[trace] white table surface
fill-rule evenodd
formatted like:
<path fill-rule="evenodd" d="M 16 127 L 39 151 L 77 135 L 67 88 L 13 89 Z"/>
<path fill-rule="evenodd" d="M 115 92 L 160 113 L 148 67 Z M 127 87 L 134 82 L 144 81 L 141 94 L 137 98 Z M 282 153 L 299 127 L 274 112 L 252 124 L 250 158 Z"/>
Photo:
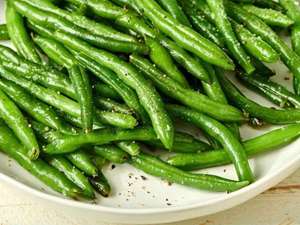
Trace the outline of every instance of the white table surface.
<path fill-rule="evenodd" d="M 296 173 L 272 189 L 241 205 L 226 211 L 208 216 L 184 222 L 172 223 L 172 225 L 300 225 L 300 168 Z M 76 216 L 66 216 L 63 211 L 56 210 L 56 209 L 47 205 L 47 203 L 40 201 L 34 197 L 5 183 L 0 182 L 0 225 L 112 225 L 106 223 Z"/>

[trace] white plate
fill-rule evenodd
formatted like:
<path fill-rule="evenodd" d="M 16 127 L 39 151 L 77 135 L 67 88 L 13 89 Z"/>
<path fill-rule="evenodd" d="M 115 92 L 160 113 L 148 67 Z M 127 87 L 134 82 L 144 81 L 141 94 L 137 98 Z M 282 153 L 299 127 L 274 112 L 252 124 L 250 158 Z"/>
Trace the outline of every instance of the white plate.
<path fill-rule="evenodd" d="M 118 165 L 112 171 L 111 167 L 107 167 L 104 172 L 108 177 L 113 189 L 113 196 L 109 198 L 103 198 L 99 197 L 97 201 L 92 203 L 88 202 L 81 202 L 67 199 L 52 191 L 4 155 L 0 154 L 0 176 L 1 180 L 6 181 L 12 185 L 39 197 L 56 207 L 60 207 L 66 212 L 70 212 L 87 217 L 91 217 L 112 223 L 141 224 L 154 224 L 184 220 L 206 215 L 224 210 L 242 203 L 275 185 L 288 176 L 300 166 L 300 156 L 298 148 L 300 141 L 299 140 L 277 151 L 259 156 L 251 160 L 251 165 L 257 178 L 256 182 L 245 188 L 230 194 L 222 193 L 210 193 L 189 188 L 174 184 L 170 186 L 167 182 L 161 180 L 145 174 L 127 165 Z M 224 176 L 229 178 L 236 179 L 232 166 L 227 166 L 210 169 L 203 171 L 213 174 Z M 281 65 L 275 65 L 276 68 L 280 75 L 275 78 L 279 83 L 284 83 L 290 87 L 289 81 L 285 81 L 284 77 L 288 75 L 287 69 Z M 272 128 L 257 130 L 244 127 L 241 129 L 243 138 L 253 137 Z M 249 91 L 244 91 L 248 96 L 265 104 L 271 106 L 266 101 Z M 4 1 L 0 0 L 0 14 L 3 23 L 4 19 Z M 143 180 L 140 175 L 144 175 L 147 179 Z"/>

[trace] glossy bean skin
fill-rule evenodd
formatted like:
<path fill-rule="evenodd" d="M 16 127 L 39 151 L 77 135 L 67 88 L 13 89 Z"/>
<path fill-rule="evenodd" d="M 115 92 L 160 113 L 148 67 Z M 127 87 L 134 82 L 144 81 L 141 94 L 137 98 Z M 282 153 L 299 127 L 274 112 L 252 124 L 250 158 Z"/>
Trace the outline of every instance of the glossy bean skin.
<path fill-rule="evenodd" d="M 46 156 L 45 159 L 49 164 L 64 174 L 71 181 L 79 187 L 82 191 L 82 195 L 87 198 L 92 199 L 96 198 L 95 197 L 94 191 L 88 179 L 82 173 L 82 172 L 72 165 L 67 159 L 62 156 Z"/>
<path fill-rule="evenodd" d="M 164 108 L 161 98 L 154 87 L 146 80 L 144 78 L 132 65 L 122 60 L 116 56 L 106 51 L 94 48 L 85 42 L 75 38 L 69 35 L 59 32 L 54 33 L 55 38 L 64 44 L 75 50 L 80 51 L 84 54 L 89 56 L 103 66 L 108 68 L 114 71 L 118 75 L 120 79 L 137 92 L 138 97 L 141 104 L 147 112 L 151 120 L 153 126 L 157 134 L 162 142 L 163 142 L 167 149 L 171 148 L 173 144 L 173 140 L 174 130 L 172 122 Z"/>
<path fill-rule="evenodd" d="M 111 86 L 110 85 L 98 82 L 92 86 L 97 95 L 117 101 L 122 101 L 122 98 L 116 90 Z M 135 98 L 137 99 L 136 96 Z"/>
<path fill-rule="evenodd" d="M 70 134 L 76 132 L 64 122 L 50 106 L 45 104 L 37 99 L 33 97 L 27 92 L 19 86 L 14 83 L 7 80 L 1 79 L 0 82 L 0 89 L 6 93 L 20 108 L 28 113 L 32 117 L 38 121 L 54 129 L 58 130 L 63 133 Z"/>
<path fill-rule="evenodd" d="M 292 38 L 292 46 L 295 52 L 299 55 L 300 55 L 300 40 L 299 42 L 300 38 L 300 24 L 298 25 L 296 25 L 292 27 L 291 40 Z"/>
<path fill-rule="evenodd" d="M 56 169 L 50 166 L 42 160 L 38 159 L 33 161 L 29 158 L 27 154 L 27 150 L 17 139 L 11 130 L 5 125 L 1 123 L 0 130 L 0 146 L 1 150 L 10 157 L 17 161 L 20 165 L 30 173 L 40 180 L 46 185 L 54 190 L 67 196 L 72 198 L 76 198 L 81 196 L 81 190 L 74 184 L 63 174 Z"/>
<path fill-rule="evenodd" d="M 228 79 L 223 76 L 219 76 L 223 89 L 229 99 L 237 106 L 242 109 L 246 112 L 250 114 L 251 117 L 259 118 L 268 123 L 275 124 L 299 123 L 300 119 L 300 109 L 289 109 L 281 110 L 273 109 L 266 107 L 260 105 L 244 96 Z"/>
<path fill-rule="evenodd" d="M 232 20 L 232 24 L 236 34 L 240 42 L 251 55 L 257 58 L 257 59 L 267 63 L 271 63 L 276 62 L 279 58 L 279 56 L 275 50 L 267 43 L 261 39 L 262 38 L 253 34 L 246 28 L 243 25 L 239 24 Z"/>
<path fill-rule="evenodd" d="M 89 177 L 89 181 L 96 191 L 98 193 L 104 197 L 108 197 L 109 196 L 111 192 L 111 188 L 105 176 L 100 172 L 98 176 L 93 177 Z"/>
<path fill-rule="evenodd" d="M 239 178 L 239 180 L 252 182 L 254 181 L 254 177 L 251 170 L 244 148 L 237 138 L 231 133 L 229 129 L 222 124 L 215 120 L 205 115 L 181 106 L 173 105 L 168 105 L 167 108 L 171 115 L 175 117 L 179 118 L 187 122 L 192 123 L 203 130 L 221 143 L 234 165 L 237 174 Z"/>
<path fill-rule="evenodd" d="M 260 74 L 262 76 L 269 78 L 275 75 L 276 74 L 274 70 L 271 69 L 259 60 L 258 59 L 253 57 L 252 60 L 253 64 L 254 64 L 256 69 L 256 73 Z"/>
<path fill-rule="evenodd" d="M 96 35 L 98 35 L 114 40 L 122 41 L 127 42 L 132 42 L 134 43 L 138 41 L 133 37 L 129 35 L 120 32 L 111 27 L 106 25 L 87 18 L 87 17 L 80 15 L 76 13 L 71 13 L 61 9 L 52 3 L 47 0 L 33 0 L 35 1 L 27 0 L 21 0 L 21 1 L 31 5 L 41 10 L 52 13 L 58 16 L 62 17 L 72 23 Z"/>
<path fill-rule="evenodd" d="M 219 30 L 223 35 L 226 45 L 230 52 L 239 64 L 244 70 L 247 74 L 250 74 L 254 72 L 255 68 L 252 64 L 251 60 L 238 40 L 235 33 L 232 28 L 231 24 L 227 16 L 224 3 L 224 0 L 207 0 L 207 3 L 211 11 L 214 15 L 214 19 L 215 23 Z"/>
<path fill-rule="evenodd" d="M 134 141 L 122 141 L 115 144 L 122 150 L 132 156 L 138 155 L 140 152 L 140 145 Z"/>
<path fill-rule="evenodd" d="M 182 24 L 186 26 L 191 27 L 191 25 L 187 17 L 179 5 L 177 0 L 159 0 L 159 2 L 163 8 L 171 14 L 171 16 Z"/>
<path fill-rule="evenodd" d="M 1 24 L 0 27 L 0 40 L 9 40 L 9 36 L 6 24 Z"/>
<path fill-rule="evenodd" d="M 177 67 L 174 63 L 169 53 L 159 42 L 155 40 L 150 38 L 146 38 L 146 44 L 149 48 L 149 56 L 152 61 L 153 62 L 163 71 L 174 80 L 181 84 L 182 86 L 186 87 L 190 86 L 189 85 L 183 74 L 179 71 Z"/>
<path fill-rule="evenodd" d="M 290 18 L 279 11 L 274 10 L 272 9 L 260 8 L 253 5 L 245 5 L 241 7 L 246 10 L 246 11 L 255 15 L 260 18 L 267 24 L 271 26 L 286 27 L 287 27 L 291 26 L 294 22 Z"/>
<path fill-rule="evenodd" d="M 286 45 L 284 41 L 267 25 L 261 20 L 257 17 L 251 14 L 246 11 L 240 6 L 231 2 L 227 2 L 226 6 L 228 14 L 232 17 L 239 22 L 244 23 L 249 30 L 255 34 L 260 36 L 264 40 L 272 46 L 279 54 L 281 59 L 294 75 L 298 78 L 300 78 L 300 57 Z"/>
<path fill-rule="evenodd" d="M 95 104 L 100 108 L 108 111 L 124 113 L 125 114 L 129 114 L 129 115 L 133 113 L 133 112 L 127 105 L 123 104 L 121 104 L 109 98 L 97 97 L 95 97 L 94 100 Z"/>
<path fill-rule="evenodd" d="M 288 125 L 288 126 L 271 131 L 264 134 L 245 141 L 243 145 L 249 158 L 255 156 L 253 155 L 261 154 L 266 152 L 275 150 L 282 146 L 286 145 L 295 140 L 300 134 L 300 125 Z M 231 163 L 230 159 L 227 154 L 222 148 L 218 150 L 214 150 L 201 153 L 193 154 L 178 154 L 175 156 L 171 157 L 166 161 L 170 164 L 176 167 L 186 170 L 192 170 L 208 168 L 218 166 L 229 164 Z"/>
<path fill-rule="evenodd" d="M 249 184 L 249 181 L 234 182 L 236 181 L 229 180 L 212 175 L 196 174 L 185 172 L 170 165 L 153 156 L 143 153 L 140 154 L 140 155 L 133 157 L 132 156 L 131 165 L 151 175 L 159 177 L 167 180 L 168 181 L 192 187 L 198 189 L 202 190 L 206 190 L 218 192 L 233 191 L 237 190 Z"/>
<path fill-rule="evenodd" d="M 194 29 L 198 32 L 202 34 L 202 35 L 216 44 L 221 47 L 224 47 L 225 43 L 223 38 L 216 26 L 210 22 L 206 15 L 202 10 L 198 8 L 195 1 L 189 0 L 183 0 L 185 1 L 180 1 L 180 5 L 181 4 L 184 11 L 188 17 Z"/>
<path fill-rule="evenodd" d="M 145 128 L 141 127 L 143 128 L 138 128 L 130 130 L 115 129 L 111 128 L 107 128 L 91 132 L 86 134 L 70 135 L 65 135 L 60 138 L 56 138 L 42 150 L 48 154 L 59 154 L 73 152 L 78 149 L 86 145 L 99 145 L 108 144 L 112 142 L 123 141 L 140 141 L 155 140 L 156 136 L 152 128 Z"/>
<path fill-rule="evenodd" d="M 132 129 L 137 126 L 138 122 L 137 121 L 132 115 L 121 113 L 108 111 L 104 111 L 96 110 L 95 113 L 95 119 L 99 121 L 101 123 L 113 126 L 119 127 L 125 129 Z"/>
<path fill-rule="evenodd" d="M 191 55 L 183 49 L 179 47 L 176 43 L 169 39 L 165 37 L 160 38 L 160 42 L 164 47 L 168 49 L 171 55 L 175 61 L 183 67 L 191 74 L 198 79 L 208 83 L 211 81 L 209 75 L 201 63 L 197 60 Z"/>
<path fill-rule="evenodd" d="M 254 75 L 250 77 L 244 77 L 240 76 L 238 77 L 248 85 L 246 86 L 251 86 L 256 90 L 257 90 L 265 95 L 265 96 L 276 104 L 279 104 L 279 106 L 283 107 L 292 105 L 293 107 L 298 108 L 300 107 L 300 97 L 287 90 L 287 89 L 279 84 L 276 83 L 261 77 L 262 76 L 256 75 Z M 280 101 L 275 101 L 277 100 L 273 98 L 272 99 L 273 95 L 278 96 L 279 100 Z"/>
<path fill-rule="evenodd" d="M 231 60 L 219 47 L 196 32 L 190 28 L 180 24 L 179 22 L 174 19 L 167 13 L 163 10 L 160 7 L 155 1 L 151 0 L 142 0 L 136 1 L 133 2 L 142 10 L 144 15 L 150 19 L 162 32 L 169 36 L 185 49 L 193 53 L 207 62 L 225 68 L 223 69 L 234 70 L 234 65 Z"/>
<path fill-rule="evenodd" d="M 163 73 L 155 67 L 146 59 L 140 56 L 136 55 L 130 55 L 130 62 L 143 72 L 143 73 L 153 81 L 158 89 L 162 92 L 170 97 L 175 99 L 185 105 L 207 114 L 213 117 L 223 121 L 240 121 L 244 120 L 244 118 L 240 111 L 231 106 L 219 103 L 211 100 L 206 96 L 203 95 L 198 92 L 183 87 L 178 84 L 168 77 Z"/>
<path fill-rule="evenodd" d="M 105 165 L 107 165 L 108 161 L 109 160 L 107 160 L 101 156 L 97 155 L 94 155 L 90 154 L 90 157 L 94 164 L 100 172 L 102 170 Z"/>
<path fill-rule="evenodd" d="M 32 22 L 32 23 L 49 28 L 53 30 L 62 30 L 67 33 L 83 39 L 93 44 L 98 46 L 98 47 L 107 49 L 111 51 L 128 53 L 133 52 L 147 53 L 147 48 L 143 44 L 136 42 L 136 43 L 120 41 L 107 38 L 97 35 L 95 35 L 87 31 L 86 30 L 75 25 L 61 17 L 49 12 L 42 11 L 26 3 L 19 1 L 14 1 L 14 6 L 18 12 L 24 16 Z"/>
<path fill-rule="evenodd" d="M 119 147 L 112 145 L 101 145 L 99 146 L 95 146 L 93 151 L 92 152 L 102 157 L 111 162 L 121 164 L 125 163 L 130 157 L 126 152 L 122 151 Z"/>
<path fill-rule="evenodd" d="M 6 9 L 5 13 L 6 17 L 7 28 L 10 39 L 15 47 L 16 47 L 19 53 L 26 58 L 34 62 L 39 63 L 42 61 L 36 51 L 34 44 L 31 39 L 25 27 L 23 19 L 21 15 L 17 12 L 13 6 L 13 1 L 9 0 L 11 1 L 7 1 L 6 5 Z"/>
<path fill-rule="evenodd" d="M 5 46 L 0 45 L 0 59 L 1 65 L 10 71 L 24 76 L 25 78 L 41 84 L 47 87 L 50 87 L 55 90 L 61 92 L 66 95 L 70 97 L 75 98 L 76 95 L 73 87 L 70 81 L 66 76 L 66 75 L 59 71 L 55 69 L 48 67 L 41 67 L 40 65 L 27 60 L 19 56 L 11 49 Z"/>
<path fill-rule="evenodd" d="M 27 150 L 27 153 L 30 159 L 34 160 L 38 158 L 39 154 L 39 146 L 34 133 L 22 113 L 12 100 L 1 90 L 0 91 L 0 116 L 13 131 L 15 134 L 24 145 Z"/>
<path fill-rule="evenodd" d="M 85 132 L 89 132 L 92 130 L 93 122 L 93 106 L 92 89 L 89 78 L 85 70 L 78 64 L 76 60 L 68 50 L 64 46 L 57 42 L 48 38 L 46 38 L 39 36 L 35 36 L 34 40 L 40 47 L 51 59 L 55 60 L 58 64 L 63 66 L 67 68 L 69 72 L 69 75 L 75 90 L 77 94 L 77 99 L 80 105 L 82 125 Z"/>
<path fill-rule="evenodd" d="M 94 177 L 98 175 L 98 170 L 96 166 L 95 166 L 90 158 L 90 156 L 85 151 L 81 150 L 68 154 L 66 154 L 65 157 L 72 162 L 72 164 L 82 171 L 88 176 L 90 176 Z"/>
<path fill-rule="evenodd" d="M 190 152 L 188 153 L 196 152 L 200 152 L 208 150 L 212 148 L 210 145 L 202 141 L 198 140 L 193 137 L 189 135 L 184 133 L 176 132 L 175 135 L 174 141 L 174 145 L 172 149 L 169 151 L 174 152 L 181 153 L 185 153 Z M 147 144 L 156 148 L 163 148 L 163 146 L 160 141 L 152 140 L 154 141 L 150 141 L 144 142 Z"/>

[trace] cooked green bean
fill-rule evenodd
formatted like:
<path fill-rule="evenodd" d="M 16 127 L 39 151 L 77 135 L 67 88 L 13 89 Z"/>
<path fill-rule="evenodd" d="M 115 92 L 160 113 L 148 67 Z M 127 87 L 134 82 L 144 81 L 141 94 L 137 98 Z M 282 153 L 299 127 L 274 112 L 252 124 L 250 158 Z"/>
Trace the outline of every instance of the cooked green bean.
<path fill-rule="evenodd" d="M 245 141 L 243 144 L 247 154 L 249 157 L 269 151 L 275 150 L 282 146 L 288 144 L 296 139 L 300 134 L 300 125 L 288 125 L 288 126 L 273 130 L 262 135 Z M 222 149 L 193 154 L 178 154 L 168 159 L 167 162 L 172 165 L 183 169 L 188 170 L 200 169 L 218 166 L 229 164 L 231 162 L 229 157 L 227 153 Z"/>
<path fill-rule="evenodd" d="M 283 12 L 278 11 L 268 8 L 260 8 L 253 5 L 247 5 L 249 4 L 241 6 L 246 10 L 246 11 L 255 15 L 260 18 L 267 24 L 271 26 L 286 27 L 287 27 L 291 26 L 294 22 L 287 16 L 282 13 Z"/>
<path fill-rule="evenodd" d="M 215 23 L 219 30 L 223 35 L 226 45 L 230 52 L 239 64 L 244 70 L 247 74 L 250 74 L 254 72 L 255 68 L 252 63 L 249 57 L 238 40 L 233 30 L 230 22 L 227 16 L 225 9 L 224 0 L 207 0 L 207 3 L 211 11 L 214 15 L 214 19 Z"/>
<path fill-rule="evenodd" d="M 97 167 L 98 171 L 101 171 L 103 168 L 108 162 L 108 160 L 107 160 L 101 156 L 97 155 L 90 155 L 90 157 L 96 167 Z"/>
<path fill-rule="evenodd" d="M 76 198 L 81 196 L 81 190 L 74 184 L 63 174 L 56 169 L 50 166 L 42 160 L 38 159 L 33 161 L 28 157 L 26 148 L 20 143 L 12 132 L 7 126 L 2 123 L 0 126 L 0 147 L 1 151 L 5 153 L 10 157 L 17 161 L 21 166 L 40 180 L 46 185 L 54 190 L 67 196 L 72 198 Z"/>
<path fill-rule="evenodd" d="M 64 46 L 57 42 L 53 40 L 38 36 L 33 39 L 39 46 L 48 56 L 59 64 L 64 66 L 68 69 L 70 78 L 72 82 L 74 88 L 77 94 L 77 99 L 80 105 L 82 125 L 85 132 L 89 132 L 92 130 L 93 122 L 93 107 L 92 94 L 92 90 L 88 76 L 85 70 L 79 66 L 76 60 L 68 50 L 64 48 Z"/>
<path fill-rule="evenodd" d="M 159 90 L 170 97 L 175 99 L 179 101 L 183 104 L 199 111 L 207 114 L 213 117 L 223 121 L 240 121 L 244 120 L 244 118 L 240 111 L 233 107 L 228 105 L 219 103 L 211 100 L 207 97 L 191 89 L 184 88 L 174 81 L 165 75 L 159 70 L 151 64 L 148 60 L 137 55 L 130 55 L 130 62 L 143 72 L 147 76 L 152 80 L 159 89 Z"/>
<path fill-rule="evenodd" d="M 254 178 L 245 152 L 244 148 L 236 137 L 223 125 L 217 121 L 205 115 L 181 106 L 172 105 L 168 105 L 167 108 L 170 113 L 175 117 L 177 117 L 183 120 L 194 124 L 203 130 L 221 143 L 234 165 L 236 172 L 238 175 L 239 179 L 245 181 L 253 182 Z"/>
<path fill-rule="evenodd" d="M 180 24 L 179 22 L 174 19 L 167 13 L 163 10 L 160 7 L 154 0 L 134 0 L 134 2 L 143 12 L 143 14 L 151 20 L 160 30 L 173 39 L 180 45 L 185 49 L 192 52 L 196 55 L 209 63 L 222 67 L 225 69 L 232 70 L 234 69 L 234 65 L 231 60 L 217 45 L 200 35 L 196 32 L 190 28 Z"/>
<path fill-rule="evenodd" d="M 104 97 L 117 101 L 121 101 L 122 99 L 121 95 L 111 86 L 110 85 L 98 82 L 96 84 L 92 86 L 96 93 L 96 95 Z M 137 99 L 136 97 L 132 99 Z"/>
<path fill-rule="evenodd" d="M 9 40 L 9 36 L 6 24 L 0 24 L 0 40 Z"/>
<path fill-rule="evenodd" d="M 272 101 L 272 96 L 274 95 L 278 97 L 280 99 L 279 102 L 275 102 L 275 104 L 279 104 L 279 106 L 283 107 L 292 105 L 296 108 L 300 108 L 300 97 L 287 90 L 286 88 L 281 85 L 266 79 L 260 76 L 255 74 L 256 75 L 248 76 L 240 76 L 238 77 L 248 85 L 246 86 L 251 86 L 257 90 L 262 93 L 269 99 Z"/>
<path fill-rule="evenodd" d="M 113 145 L 102 145 L 100 146 L 95 146 L 93 152 L 94 153 L 102 157 L 111 162 L 121 164 L 127 162 L 130 157 L 127 153 L 123 151 L 119 148 Z"/>
<path fill-rule="evenodd" d="M 254 5 L 256 5 L 260 7 L 266 8 L 270 8 L 278 11 L 282 11 L 282 12 L 284 11 L 283 7 L 279 4 L 277 0 L 254 0 Z"/>
<path fill-rule="evenodd" d="M 95 104 L 101 108 L 102 109 L 114 112 L 118 112 L 126 114 L 132 114 L 133 112 L 127 105 L 123 104 L 121 104 L 109 98 L 95 97 L 94 100 Z"/>
<path fill-rule="evenodd" d="M 140 153 L 140 145 L 134 141 L 121 141 L 123 142 L 119 142 L 115 144 L 122 150 L 126 152 L 132 156 L 137 155 Z"/>
<path fill-rule="evenodd" d="M 266 66 L 266 65 L 256 58 L 253 57 L 252 60 L 253 64 L 254 64 L 256 69 L 256 73 L 257 73 L 265 77 L 269 78 L 275 75 L 276 74 L 275 71 Z"/>
<path fill-rule="evenodd" d="M 80 150 L 75 152 L 67 154 L 66 153 L 66 158 L 71 161 L 73 165 L 74 165 L 79 169 L 85 173 L 86 175 L 94 177 L 97 176 L 98 172 L 98 170 L 96 166 L 95 166 L 87 153 L 82 150 Z"/>
<path fill-rule="evenodd" d="M 257 36 L 252 33 L 246 28 L 243 25 L 239 24 L 232 20 L 232 24 L 236 34 L 239 40 L 248 52 L 255 57 L 260 60 L 267 63 L 271 63 L 275 62 L 279 59 L 279 55 L 277 53 L 269 44 L 262 40 L 260 36 Z"/>
<path fill-rule="evenodd" d="M 112 142 L 121 141 L 141 141 L 154 140 L 157 138 L 152 128 L 147 128 L 141 127 L 143 128 L 138 128 L 130 130 L 119 129 L 107 128 L 91 132 L 87 134 L 83 133 L 76 135 L 62 135 L 62 137 L 54 140 L 42 150 L 47 153 L 50 154 L 60 154 L 65 153 L 72 152 L 85 145 L 91 144 L 92 145 L 99 145 L 108 144 Z"/>
<path fill-rule="evenodd" d="M 4 62 L 6 63 L 1 63 L 5 68 L 14 73 L 19 74 L 23 76 L 27 79 L 37 82 L 47 87 L 51 87 L 51 88 L 64 94 L 70 97 L 75 98 L 76 94 L 72 85 L 70 81 L 66 76 L 66 75 L 55 69 L 43 66 L 43 67 L 38 64 L 34 63 L 23 58 L 18 56 L 14 51 L 6 46 L 0 45 L 0 62 Z"/>
<path fill-rule="evenodd" d="M 169 12 L 173 18 L 177 20 L 182 24 L 186 26 L 192 27 L 191 26 L 191 25 L 185 14 L 179 5 L 177 0 L 158 0 L 159 2 L 165 10 Z"/>
<path fill-rule="evenodd" d="M 240 6 L 229 1 L 228 1 L 226 5 L 228 14 L 238 21 L 244 23 L 249 30 L 255 34 L 261 36 L 261 38 L 271 45 L 279 54 L 282 60 L 285 64 L 291 71 L 293 75 L 300 79 L 300 57 L 286 45 L 284 41 L 267 25 L 264 22 L 254 15 L 247 12 Z"/>
<path fill-rule="evenodd" d="M 151 175 L 155 176 L 160 177 L 169 181 L 199 189 L 220 192 L 230 191 L 234 191 L 239 189 L 249 184 L 249 181 L 241 181 L 237 182 L 219 177 L 211 175 L 201 174 L 194 174 L 182 171 L 165 163 L 159 159 L 155 157 L 150 155 L 146 155 L 145 153 L 141 153 L 139 156 L 132 157 L 131 164 L 135 167 Z"/>
<path fill-rule="evenodd" d="M 41 61 L 40 57 L 36 51 L 34 44 L 30 38 L 29 34 L 27 32 L 26 28 L 25 28 L 23 19 L 21 15 L 17 13 L 17 12 L 13 6 L 13 1 L 9 0 L 6 4 L 6 18 L 7 28 L 9 35 L 11 41 L 21 55 L 30 60 L 37 63 L 40 63 Z"/>
<path fill-rule="evenodd" d="M 95 197 L 95 196 L 93 188 L 89 182 L 89 180 L 82 173 L 82 172 L 72 165 L 67 159 L 62 156 L 47 156 L 45 157 L 44 157 L 49 164 L 61 172 L 64 173 L 67 178 L 79 187 L 82 191 L 82 195 L 87 198 L 92 199 L 96 198 Z"/>
<path fill-rule="evenodd" d="M 181 84 L 182 86 L 187 87 L 189 86 L 187 81 L 184 76 L 178 69 L 176 65 L 174 63 L 169 53 L 159 42 L 155 40 L 150 38 L 146 38 L 146 44 L 149 48 L 149 56 L 152 61 L 153 62 L 164 72 L 170 77 L 174 80 Z"/>
<path fill-rule="evenodd" d="M 51 29 L 56 30 L 62 30 L 67 33 L 83 39 L 93 44 L 98 46 L 98 47 L 107 49 L 111 51 L 128 53 L 135 52 L 146 53 L 148 49 L 144 44 L 138 42 L 132 43 L 134 42 L 127 42 L 115 40 L 98 35 L 93 34 L 80 27 L 75 25 L 61 17 L 49 12 L 43 11 L 28 4 L 17 0 L 19 1 L 14 1 L 14 6 L 18 12 L 27 18 L 32 22 Z"/>
<path fill-rule="evenodd" d="M 39 146 L 37 141 L 35 135 L 30 126 L 25 118 L 22 113 L 14 103 L 1 89 L 0 91 L 0 116 L 14 132 L 15 134 L 24 145 L 27 150 L 27 153 L 30 159 L 37 159 L 39 155 Z"/>
<path fill-rule="evenodd" d="M 296 123 L 300 122 L 300 109 L 291 109 L 279 110 L 265 107 L 260 105 L 244 96 L 225 76 L 219 76 L 223 89 L 229 99 L 236 105 L 247 113 L 249 113 L 251 117 L 259 118 L 266 122 L 273 124 L 281 124 Z"/>
<path fill-rule="evenodd" d="M 173 140 L 174 130 L 172 122 L 169 117 L 164 108 L 163 103 L 159 95 L 153 86 L 130 64 L 122 60 L 116 56 L 106 51 L 94 48 L 87 43 L 71 36 L 60 32 L 55 32 L 54 37 L 61 42 L 73 49 L 81 52 L 89 56 L 103 66 L 107 67 L 115 72 L 125 83 L 131 87 L 136 91 L 142 106 L 146 109 L 150 118 L 151 118 L 152 124 L 158 136 L 167 149 L 171 148 L 173 144 Z"/>
<path fill-rule="evenodd" d="M 111 188 L 107 180 L 104 175 L 100 172 L 98 176 L 94 177 L 89 177 L 89 180 L 92 185 L 97 192 L 104 197 L 108 197 L 110 195 L 111 189 Z"/>
<path fill-rule="evenodd" d="M 205 151 L 212 148 L 211 147 L 211 146 L 204 142 L 196 139 L 193 137 L 189 135 L 184 133 L 176 132 L 174 138 L 174 145 L 172 149 L 169 151 L 174 152 L 182 152 L 180 153 L 186 152 L 184 153 L 191 152 L 200 152 Z M 151 146 L 153 146 L 157 148 L 164 148 L 160 141 L 154 140 L 152 140 L 154 141 L 150 141 L 144 142 L 147 144 Z"/>
<path fill-rule="evenodd" d="M 60 132 L 69 134 L 71 133 L 75 133 L 75 130 L 68 126 L 66 124 L 62 119 L 60 119 L 56 112 L 49 106 L 40 101 L 32 96 L 19 86 L 14 83 L 7 80 L 1 79 L 0 82 L 0 89 L 6 93 L 18 106 L 32 117 L 38 121 L 52 128 L 60 131 Z"/>
<path fill-rule="evenodd" d="M 178 64 L 179 64 L 187 70 L 190 74 L 194 76 L 200 80 L 202 80 L 208 83 L 210 82 L 210 78 L 208 73 L 207 72 L 204 68 L 202 64 L 191 55 L 183 49 L 179 47 L 176 43 L 165 37 L 162 37 L 160 41 L 163 46 L 168 49 L 171 55 Z"/>
<path fill-rule="evenodd" d="M 300 55 L 300 22 L 299 25 L 296 25 L 292 27 L 291 39 L 292 41 L 292 46 L 295 52 L 299 55 Z"/>

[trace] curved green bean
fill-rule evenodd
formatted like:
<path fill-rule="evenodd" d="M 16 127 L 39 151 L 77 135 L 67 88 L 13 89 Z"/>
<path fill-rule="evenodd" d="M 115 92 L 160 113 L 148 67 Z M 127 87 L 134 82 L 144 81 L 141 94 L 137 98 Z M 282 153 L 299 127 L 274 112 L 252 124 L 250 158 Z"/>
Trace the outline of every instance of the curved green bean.
<path fill-rule="evenodd" d="M 115 163 L 122 164 L 128 161 L 130 157 L 127 153 L 121 150 L 120 148 L 113 145 L 102 145 L 100 146 L 95 146 L 92 152 L 98 155 L 111 162 Z"/>
<path fill-rule="evenodd" d="M 0 24 L 0 40 L 9 40 L 9 36 L 6 24 Z"/>

